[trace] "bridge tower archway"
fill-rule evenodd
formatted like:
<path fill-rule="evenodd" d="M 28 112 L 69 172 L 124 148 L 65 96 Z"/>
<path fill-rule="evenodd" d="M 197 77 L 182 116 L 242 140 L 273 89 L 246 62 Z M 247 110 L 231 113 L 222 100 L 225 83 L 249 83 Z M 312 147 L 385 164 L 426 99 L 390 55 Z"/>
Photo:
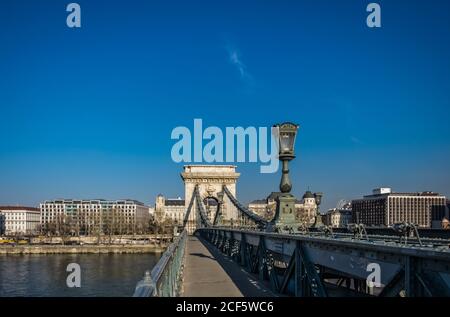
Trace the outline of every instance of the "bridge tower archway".
<path fill-rule="evenodd" d="M 186 212 L 197 184 L 202 202 L 206 200 L 214 200 L 218 202 L 218 196 L 217 194 L 223 190 L 223 186 L 226 185 L 230 192 L 236 197 L 236 184 L 240 174 L 236 172 L 236 166 L 232 165 L 185 165 L 181 177 L 185 185 L 185 208 Z M 237 209 L 227 200 L 225 198 L 222 208 L 222 220 L 223 224 L 227 224 L 231 223 L 232 219 L 238 219 L 238 214 Z M 196 205 L 189 215 L 188 221 L 186 225 L 189 234 L 192 234 L 196 230 L 198 225 L 197 218 Z M 214 218 L 210 219 L 211 223 Z"/>

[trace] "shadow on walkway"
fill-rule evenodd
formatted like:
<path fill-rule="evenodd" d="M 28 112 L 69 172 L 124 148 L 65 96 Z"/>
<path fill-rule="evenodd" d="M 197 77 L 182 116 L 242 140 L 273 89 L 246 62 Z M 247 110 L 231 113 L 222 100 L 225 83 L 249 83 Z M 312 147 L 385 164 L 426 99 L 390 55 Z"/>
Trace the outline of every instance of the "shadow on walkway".
<path fill-rule="evenodd" d="M 214 261 L 216 261 L 216 259 L 215 258 L 208 255 L 206 255 L 202 253 L 189 253 L 189 255 L 200 257 L 204 258 L 208 258 Z"/>
<path fill-rule="evenodd" d="M 273 297 L 277 295 L 272 292 L 269 288 L 267 284 L 260 282 L 256 276 L 246 271 L 229 257 L 221 253 L 215 246 L 211 244 L 207 241 L 200 237 L 197 237 L 198 239 L 227 274 L 234 284 L 239 290 L 244 297 Z"/>

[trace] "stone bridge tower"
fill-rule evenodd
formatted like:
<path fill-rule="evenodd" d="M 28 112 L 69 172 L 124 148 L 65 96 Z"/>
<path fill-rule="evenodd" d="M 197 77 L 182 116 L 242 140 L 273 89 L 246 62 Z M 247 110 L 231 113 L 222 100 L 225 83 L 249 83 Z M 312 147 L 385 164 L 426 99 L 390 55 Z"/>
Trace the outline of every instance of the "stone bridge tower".
<path fill-rule="evenodd" d="M 222 186 L 226 185 L 235 198 L 236 196 L 236 182 L 240 175 L 240 174 L 236 172 L 236 166 L 232 165 L 186 165 L 181 175 L 185 185 L 185 208 L 187 209 L 191 200 L 195 186 L 195 185 L 199 184 L 199 190 L 202 200 L 209 198 L 216 199 L 218 198 L 217 193 L 222 191 Z M 229 200 L 224 198 L 224 204 L 222 207 L 222 218 L 225 222 L 229 222 L 232 219 L 237 219 L 238 217 L 236 208 L 231 203 Z M 188 228 L 188 232 L 191 233 L 195 230 L 196 224 L 196 213 L 193 208 L 189 217 Z"/>

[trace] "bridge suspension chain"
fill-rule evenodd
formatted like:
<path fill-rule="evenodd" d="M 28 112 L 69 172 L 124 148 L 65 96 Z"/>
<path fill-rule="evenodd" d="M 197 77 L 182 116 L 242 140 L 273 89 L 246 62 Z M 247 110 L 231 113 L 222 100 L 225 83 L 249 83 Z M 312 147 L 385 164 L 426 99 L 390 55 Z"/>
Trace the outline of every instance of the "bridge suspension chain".
<path fill-rule="evenodd" d="M 192 209 L 195 198 L 195 195 L 192 195 L 189 205 L 184 218 L 183 223 L 183 229 L 185 229 L 188 221 L 189 220 L 189 216 L 191 212 L 191 208 Z"/>
<path fill-rule="evenodd" d="M 239 211 L 242 215 L 250 219 L 254 222 L 259 226 L 263 228 L 267 226 L 268 222 L 268 221 L 261 217 L 242 205 L 232 194 L 226 186 L 227 185 L 223 185 L 223 190 L 228 197 L 232 203 Z"/>
<path fill-rule="evenodd" d="M 204 205 L 201 198 L 199 190 L 198 185 L 196 185 L 194 191 L 194 195 L 196 199 L 198 211 L 201 219 L 202 224 L 206 227 L 212 227 L 212 225 L 207 216 Z"/>
<path fill-rule="evenodd" d="M 221 218 L 221 205 L 219 202 L 217 205 L 216 211 L 213 222 L 213 226 L 217 226 L 219 219 L 220 216 Z"/>

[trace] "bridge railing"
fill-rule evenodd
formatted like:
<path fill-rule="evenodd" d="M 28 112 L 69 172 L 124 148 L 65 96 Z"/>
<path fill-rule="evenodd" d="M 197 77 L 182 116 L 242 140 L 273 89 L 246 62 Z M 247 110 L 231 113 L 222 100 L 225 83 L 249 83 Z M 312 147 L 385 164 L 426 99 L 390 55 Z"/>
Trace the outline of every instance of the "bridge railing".
<path fill-rule="evenodd" d="M 137 283 L 133 297 L 175 297 L 180 295 L 180 290 L 183 271 L 184 256 L 187 236 L 186 230 L 183 230 L 181 234 L 171 243 L 151 271 L 146 271 L 143 279 Z"/>
<path fill-rule="evenodd" d="M 367 239 L 358 239 L 350 235 L 337 234 L 326 236 L 318 232 L 309 234 L 286 234 L 222 227 L 200 228 L 195 232 L 249 272 L 256 275 L 262 281 L 268 281 L 272 290 L 276 293 L 285 295 L 322 297 L 323 296 L 413 296 L 450 297 L 450 249 L 448 243 L 428 244 L 425 240 L 423 244 L 406 245 L 397 241 L 388 241 L 375 239 L 371 236 Z"/>

